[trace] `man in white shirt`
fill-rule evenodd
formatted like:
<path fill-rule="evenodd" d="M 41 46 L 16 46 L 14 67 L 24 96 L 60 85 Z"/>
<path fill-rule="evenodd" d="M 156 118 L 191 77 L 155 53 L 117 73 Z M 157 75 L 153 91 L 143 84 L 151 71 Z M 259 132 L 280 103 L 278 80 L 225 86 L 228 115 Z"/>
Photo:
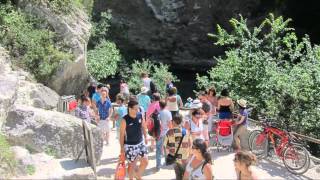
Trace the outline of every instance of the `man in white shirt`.
<path fill-rule="evenodd" d="M 148 90 L 152 89 L 150 87 L 151 79 L 149 78 L 147 73 L 141 73 L 141 78 L 143 82 L 143 86 L 147 88 L 148 88 Z"/>

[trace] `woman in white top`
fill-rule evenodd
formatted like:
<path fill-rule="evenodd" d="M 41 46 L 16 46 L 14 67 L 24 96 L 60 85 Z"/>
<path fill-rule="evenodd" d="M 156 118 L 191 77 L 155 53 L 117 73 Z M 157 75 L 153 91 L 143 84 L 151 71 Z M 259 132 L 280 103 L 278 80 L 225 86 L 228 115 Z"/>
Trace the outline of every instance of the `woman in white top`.
<path fill-rule="evenodd" d="M 170 95 L 166 98 L 167 108 L 170 112 L 171 112 L 172 116 L 173 117 L 177 115 L 178 115 L 179 111 L 178 98 L 176 94 L 175 95 L 176 89 L 172 88 L 170 90 L 169 88 L 168 95 Z"/>
<path fill-rule="evenodd" d="M 203 125 L 201 111 L 200 109 L 194 109 L 192 113 L 191 119 L 187 120 L 186 119 L 185 128 L 189 131 L 192 136 L 192 139 L 202 139 L 204 140 L 206 136 Z"/>
<path fill-rule="evenodd" d="M 193 156 L 189 159 L 188 164 L 187 164 L 183 179 L 188 180 L 193 180 L 197 179 L 206 180 L 211 180 L 213 179 L 212 166 L 212 162 L 210 153 L 207 150 L 207 146 L 203 139 L 196 139 L 193 141 L 192 152 Z"/>

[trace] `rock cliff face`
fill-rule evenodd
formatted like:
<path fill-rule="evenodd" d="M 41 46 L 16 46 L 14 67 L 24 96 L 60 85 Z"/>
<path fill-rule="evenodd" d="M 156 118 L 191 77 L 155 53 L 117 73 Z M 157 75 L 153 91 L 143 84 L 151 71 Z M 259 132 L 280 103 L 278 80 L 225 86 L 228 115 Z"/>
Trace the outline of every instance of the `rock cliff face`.
<path fill-rule="evenodd" d="M 87 70 L 86 65 L 85 48 L 89 39 L 91 26 L 89 19 L 87 15 L 84 11 L 78 9 L 74 9 L 68 14 L 59 14 L 55 13 L 44 3 L 37 2 L 36 4 L 34 0 L 20 0 L 18 5 L 26 11 L 39 18 L 46 20 L 55 31 L 69 48 L 75 57 L 74 61 L 70 62 L 66 61 L 60 64 L 60 66 L 55 74 L 48 83 L 49 86 L 61 95 L 65 95 L 78 94 L 84 89 L 89 81 L 89 74 Z"/>
<path fill-rule="evenodd" d="M 49 151 L 58 158 L 76 158 L 81 150 L 84 143 L 83 136 L 82 121 L 76 117 L 58 112 L 55 110 L 57 106 L 59 95 L 49 88 L 32 80 L 28 73 L 21 70 L 13 70 L 7 53 L 4 49 L 0 47 L 0 106 L 0 133 L 4 134 L 12 145 L 24 146 L 35 152 L 42 152 Z M 93 143 L 95 150 L 95 156 L 97 161 L 101 159 L 103 144 L 100 129 L 95 126 L 90 125 L 94 139 Z"/>
<path fill-rule="evenodd" d="M 254 23 L 261 18 L 267 13 L 265 4 L 263 0 L 231 0 L 227 1 L 223 0 L 130 0 L 132 1 L 119 0 L 115 1 L 95 0 L 94 12 L 97 14 L 111 8 L 113 19 L 111 29 L 112 36 L 119 47 L 126 56 L 130 58 L 135 58 L 150 57 L 157 60 L 175 65 L 178 65 L 173 68 L 186 68 L 199 71 L 207 68 L 214 63 L 212 56 L 221 54 L 223 50 L 214 46 L 212 39 L 208 38 L 207 33 L 215 31 L 216 24 L 221 24 L 225 27 L 230 18 L 234 17 L 241 13 L 245 17 L 250 19 L 249 23 Z"/>

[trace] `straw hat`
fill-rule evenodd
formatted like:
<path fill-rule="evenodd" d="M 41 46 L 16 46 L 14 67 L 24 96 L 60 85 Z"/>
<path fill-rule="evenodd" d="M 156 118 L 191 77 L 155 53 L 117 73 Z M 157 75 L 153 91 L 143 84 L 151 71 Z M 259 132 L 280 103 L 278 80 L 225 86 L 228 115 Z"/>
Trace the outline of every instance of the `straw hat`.
<path fill-rule="evenodd" d="M 247 101 L 243 99 L 239 99 L 241 100 L 237 100 L 237 102 L 241 107 L 246 108 L 247 104 Z"/>
<path fill-rule="evenodd" d="M 146 94 L 148 92 L 148 88 L 146 87 L 141 87 L 141 93 Z"/>
<path fill-rule="evenodd" d="M 202 108 L 202 102 L 201 104 L 200 100 L 196 99 L 195 100 L 194 99 L 190 108 L 194 109 L 198 109 Z"/>

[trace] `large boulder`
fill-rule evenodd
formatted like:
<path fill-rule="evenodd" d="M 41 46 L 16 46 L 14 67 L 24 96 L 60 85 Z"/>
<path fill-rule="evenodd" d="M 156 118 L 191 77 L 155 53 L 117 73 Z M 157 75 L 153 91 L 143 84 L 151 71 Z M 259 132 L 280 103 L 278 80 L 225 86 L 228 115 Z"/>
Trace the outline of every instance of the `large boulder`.
<path fill-rule="evenodd" d="M 58 112 L 50 111 L 29 106 L 19 105 L 15 105 L 9 110 L 5 126 L 5 133 L 12 144 L 26 147 L 35 152 L 46 152 L 58 158 L 76 158 L 80 152 L 84 144 L 82 121 L 76 117 Z M 103 144 L 100 129 L 93 125 L 89 126 L 93 134 L 93 142 L 95 150 L 95 155 L 97 162 L 101 159 Z"/>
<path fill-rule="evenodd" d="M 54 30 L 59 36 L 74 55 L 74 61 L 63 61 L 58 68 L 58 69 L 51 79 L 51 80 L 47 82 L 49 87 L 56 91 L 59 95 L 68 95 L 79 94 L 88 84 L 90 75 L 89 74 L 86 67 L 86 48 L 90 35 L 91 24 L 90 24 L 88 16 L 83 10 L 75 8 L 70 9 L 70 13 L 66 14 L 65 13 L 61 14 L 56 13 L 47 6 L 46 1 L 20 0 L 18 5 L 23 8 L 27 12 L 48 22 L 48 23 Z"/>

